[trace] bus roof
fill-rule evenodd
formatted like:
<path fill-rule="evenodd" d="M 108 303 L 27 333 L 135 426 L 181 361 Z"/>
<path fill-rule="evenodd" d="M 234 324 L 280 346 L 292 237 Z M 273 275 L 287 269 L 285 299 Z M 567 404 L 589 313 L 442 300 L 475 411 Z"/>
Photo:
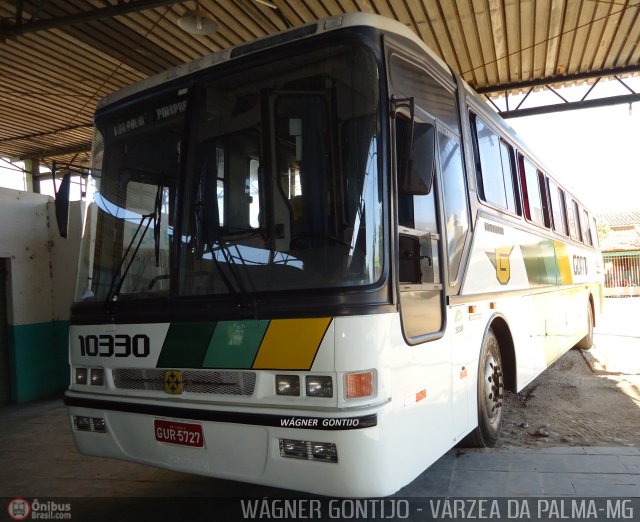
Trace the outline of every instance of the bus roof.
<path fill-rule="evenodd" d="M 449 67 L 407 27 L 398 21 L 374 14 L 364 13 L 348 13 L 312 22 L 274 35 L 270 35 L 207 55 L 192 62 L 182 64 L 163 72 L 127 86 L 113 93 L 107 95 L 98 102 L 97 108 L 100 109 L 133 95 L 167 82 L 249 54 L 320 34 L 344 28 L 361 26 L 372 27 L 407 38 L 421 47 L 429 57 L 439 64 L 445 70 L 450 72 Z"/>

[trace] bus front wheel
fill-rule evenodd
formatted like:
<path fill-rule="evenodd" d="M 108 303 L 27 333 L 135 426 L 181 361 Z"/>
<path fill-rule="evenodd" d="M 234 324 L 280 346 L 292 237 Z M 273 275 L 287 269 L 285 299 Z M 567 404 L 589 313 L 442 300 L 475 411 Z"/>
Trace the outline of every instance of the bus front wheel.
<path fill-rule="evenodd" d="M 477 388 L 478 406 L 478 426 L 467 437 L 464 442 L 466 446 L 479 447 L 494 447 L 500 435 L 502 421 L 504 393 L 504 379 L 501 356 L 498 341 L 491 327 L 484 337 L 479 363 Z"/>

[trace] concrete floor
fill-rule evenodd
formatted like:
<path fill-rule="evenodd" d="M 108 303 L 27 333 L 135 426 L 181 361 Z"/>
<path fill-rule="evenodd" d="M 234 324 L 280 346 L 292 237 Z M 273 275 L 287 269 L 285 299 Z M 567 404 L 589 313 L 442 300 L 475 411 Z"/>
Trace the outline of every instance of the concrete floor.
<path fill-rule="evenodd" d="M 301 493 L 168 471 L 121 461 L 83 456 L 77 453 L 71 436 L 65 408 L 61 399 L 57 398 L 24 405 L 0 408 L 0 503 L 6 505 L 12 498 L 21 497 L 30 501 L 70 503 L 74 520 L 163 520 L 168 514 L 181 520 L 243 520 L 241 499 L 286 499 L 300 501 L 310 498 Z M 452 497 L 506 497 L 533 502 L 560 496 L 572 499 L 601 497 L 627 499 L 640 496 L 640 449 L 635 447 L 551 447 L 533 450 L 522 448 L 483 450 L 453 449 L 411 483 L 387 501 L 406 502 L 411 511 L 409 519 L 424 520 L 424 512 L 432 508 L 429 499 Z M 350 510 L 337 517 L 325 504 L 324 519 L 350 519 Z M 640 497 L 632 501 L 636 513 L 640 516 Z M 5 510 L 0 508 L 0 520 L 6 518 Z"/>
<path fill-rule="evenodd" d="M 72 509 L 72 520 L 161 520 L 167 518 L 182 520 L 243 520 L 241 499 L 285 498 L 303 501 L 309 498 L 300 493 L 168 471 L 120 461 L 82 456 L 75 449 L 62 397 L 22 405 L 0 408 L 0 505 L 0 520 L 8 520 L 5 506 L 16 497 L 43 502 L 50 500 L 70 502 Z M 429 520 L 423 516 L 429 498 L 462 497 L 511 497 L 539 502 L 540 498 L 565 497 L 571 499 L 602 497 L 628 499 L 635 519 L 640 518 L 640 450 L 636 447 L 550 447 L 541 449 L 507 448 L 488 450 L 453 449 L 388 501 L 408 499 L 410 511 L 408 519 Z M 323 512 L 322 519 L 349 519 L 350 512 Z M 317 518 L 311 514 L 299 511 L 296 518 Z M 634 334 L 634 346 L 640 354 L 640 344 Z M 637 328 L 637 317 L 634 321 L 624 322 Z M 380 518 L 369 512 L 368 519 Z M 278 512 L 267 513 L 274 519 Z M 618 311 L 614 318 L 622 322 Z M 619 325 L 608 325 L 618 330 Z"/>

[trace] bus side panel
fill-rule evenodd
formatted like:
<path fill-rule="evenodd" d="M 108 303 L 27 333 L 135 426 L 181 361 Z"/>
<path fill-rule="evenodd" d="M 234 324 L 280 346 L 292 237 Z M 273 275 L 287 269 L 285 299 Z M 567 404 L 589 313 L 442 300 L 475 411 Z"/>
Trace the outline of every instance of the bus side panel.
<path fill-rule="evenodd" d="M 336 373 L 376 367 L 379 374 L 379 399 L 391 401 L 385 414 L 383 438 L 387 442 L 384 453 L 379 453 L 375 456 L 385 460 L 385 473 L 390 473 L 401 483 L 406 483 L 419 475 L 453 445 L 455 436 L 453 424 L 450 344 L 447 338 L 414 346 L 408 346 L 403 338 L 399 314 L 388 314 L 357 317 L 336 318 Z"/>
<path fill-rule="evenodd" d="M 478 220 L 470 260 L 463 284 L 463 294 L 483 312 L 485 300 L 495 302 L 495 310 L 506 318 L 514 341 L 517 367 L 517 389 L 521 389 L 587 334 L 587 311 L 592 297 L 596 319 L 599 314 L 601 267 L 598 263 L 599 254 L 592 249 L 578 245 L 567 240 L 553 239 L 536 234 L 534 227 L 530 232 L 502 220 L 494 219 L 481 215 Z"/>

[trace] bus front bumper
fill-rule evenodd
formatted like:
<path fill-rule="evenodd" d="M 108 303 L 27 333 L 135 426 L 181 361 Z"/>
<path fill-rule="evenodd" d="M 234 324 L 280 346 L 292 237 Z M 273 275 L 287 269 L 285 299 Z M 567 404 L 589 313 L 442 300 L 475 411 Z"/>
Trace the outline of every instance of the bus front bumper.
<path fill-rule="evenodd" d="M 88 395 L 67 391 L 64 402 L 68 406 L 73 435 L 79 451 L 84 454 L 128 460 L 168 469 L 225 479 L 236 480 L 332 496 L 384 496 L 393 493 L 405 482 L 389 469 L 399 466 L 391 457 L 394 453 L 391 440 L 382 437 L 388 404 L 369 410 L 315 416 L 309 412 L 285 413 L 244 408 L 240 411 L 191 403 L 184 406 L 149 400 L 132 402 Z"/>

